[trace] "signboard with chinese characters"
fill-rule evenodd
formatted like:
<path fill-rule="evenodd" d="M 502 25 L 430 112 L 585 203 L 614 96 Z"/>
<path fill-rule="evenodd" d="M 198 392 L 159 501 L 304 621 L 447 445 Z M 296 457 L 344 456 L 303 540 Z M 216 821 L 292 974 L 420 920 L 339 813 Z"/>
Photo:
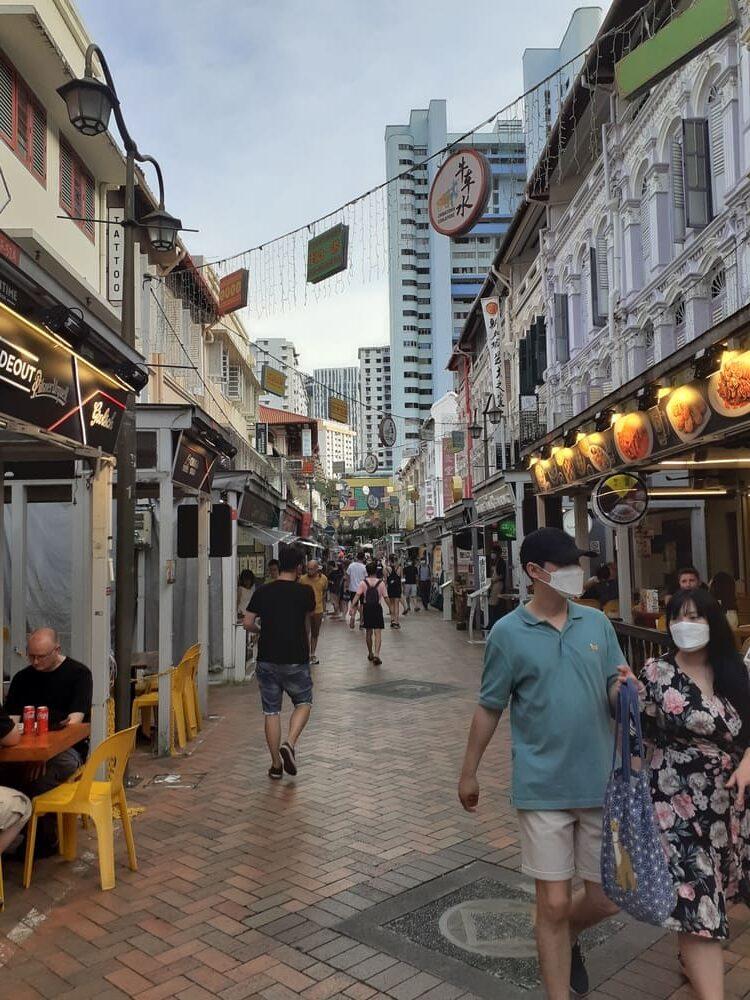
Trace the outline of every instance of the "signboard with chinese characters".
<path fill-rule="evenodd" d="M 201 442 L 184 431 L 180 437 L 173 464 L 172 479 L 174 483 L 205 493 L 210 494 L 214 468 L 217 456 Z"/>
<path fill-rule="evenodd" d="M 127 387 L 118 379 L 107 374 L 76 354 L 59 340 L 0 302 L 0 413 L 91 447 L 100 447 L 109 454 L 114 453 L 117 436 L 127 397 Z"/>
<path fill-rule="evenodd" d="M 307 283 L 317 283 L 345 270 L 348 265 L 348 244 L 349 226 L 342 224 L 338 224 L 325 232 L 313 237 L 308 243 L 307 272 Z"/>
<path fill-rule="evenodd" d="M 489 163 L 482 153 L 473 149 L 462 149 L 449 156 L 435 175 L 429 195 L 429 214 L 432 227 L 440 234 L 451 237 L 458 237 L 470 231 L 485 212 L 492 187 L 492 178 Z"/>
<path fill-rule="evenodd" d="M 455 468 L 456 464 L 455 459 L 456 452 L 454 446 L 452 434 L 457 432 L 452 432 L 451 437 L 444 437 L 442 440 L 442 473 L 443 507 L 444 511 L 454 503 L 453 497 L 452 480 L 455 473 Z"/>
<path fill-rule="evenodd" d="M 330 420 L 345 424 L 348 424 L 349 414 L 349 410 L 347 401 L 336 397 L 328 397 L 328 416 Z"/>
<path fill-rule="evenodd" d="M 224 315 L 246 307 L 248 300 L 249 274 L 248 269 L 241 268 L 221 278 L 219 285 L 219 315 Z"/>
<path fill-rule="evenodd" d="M 284 396 L 286 391 L 286 377 L 282 372 L 267 365 L 263 365 L 262 370 L 261 384 L 263 391 L 280 396 Z"/>

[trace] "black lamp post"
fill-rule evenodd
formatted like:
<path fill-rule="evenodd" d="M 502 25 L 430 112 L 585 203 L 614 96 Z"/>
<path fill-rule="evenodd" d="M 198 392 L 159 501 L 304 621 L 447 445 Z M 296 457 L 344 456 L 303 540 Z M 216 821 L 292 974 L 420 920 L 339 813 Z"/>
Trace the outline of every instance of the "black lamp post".
<path fill-rule="evenodd" d="M 84 135 L 95 136 L 106 131 L 113 111 L 126 154 L 125 199 L 123 222 L 125 233 L 123 264 L 123 292 L 121 318 L 121 338 L 132 349 L 135 345 L 135 246 L 137 229 L 144 226 L 155 251 L 171 251 L 175 246 L 177 235 L 182 226 L 180 221 L 165 211 L 163 177 L 157 160 L 140 152 L 126 127 L 110 69 L 100 48 L 92 43 L 86 50 L 84 78 L 72 80 L 57 89 L 66 104 L 71 124 Z M 116 522 L 116 586 L 115 657 L 118 669 L 115 691 L 116 726 L 119 730 L 130 724 L 130 673 L 135 613 L 134 526 L 136 495 L 136 453 L 135 400 L 133 394 L 128 394 L 127 407 L 124 413 L 117 445 Z M 135 212 L 135 162 L 151 162 L 157 174 L 159 189 L 159 208 L 139 221 Z M 104 74 L 105 83 L 96 78 L 93 72 L 93 59 L 96 54 Z"/>
<path fill-rule="evenodd" d="M 502 418 L 503 414 L 502 408 L 495 405 L 494 397 L 489 393 L 486 398 L 483 414 L 484 457 L 484 465 L 485 479 L 489 478 L 488 424 L 488 420 L 493 426 L 498 424 Z"/>

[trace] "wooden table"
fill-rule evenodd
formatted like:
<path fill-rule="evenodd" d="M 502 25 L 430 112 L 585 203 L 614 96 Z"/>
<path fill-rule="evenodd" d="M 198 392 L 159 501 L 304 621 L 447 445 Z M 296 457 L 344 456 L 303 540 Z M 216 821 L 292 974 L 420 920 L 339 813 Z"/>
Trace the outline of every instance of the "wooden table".
<path fill-rule="evenodd" d="M 16 763 L 45 762 L 73 746 L 90 735 L 90 725 L 86 723 L 77 723 L 58 730 L 51 731 L 42 736 L 32 736 L 22 735 L 19 743 L 11 747 L 0 747 L 0 763 Z"/>

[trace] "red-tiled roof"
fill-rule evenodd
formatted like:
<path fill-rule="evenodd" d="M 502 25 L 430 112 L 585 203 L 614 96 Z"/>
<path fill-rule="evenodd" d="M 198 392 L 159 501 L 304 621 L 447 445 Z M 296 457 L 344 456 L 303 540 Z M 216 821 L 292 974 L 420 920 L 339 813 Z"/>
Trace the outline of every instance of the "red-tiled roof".
<path fill-rule="evenodd" d="M 275 424 L 314 424 L 317 422 L 315 418 L 268 407 L 260 404 L 258 414 L 258 423 Z"/>

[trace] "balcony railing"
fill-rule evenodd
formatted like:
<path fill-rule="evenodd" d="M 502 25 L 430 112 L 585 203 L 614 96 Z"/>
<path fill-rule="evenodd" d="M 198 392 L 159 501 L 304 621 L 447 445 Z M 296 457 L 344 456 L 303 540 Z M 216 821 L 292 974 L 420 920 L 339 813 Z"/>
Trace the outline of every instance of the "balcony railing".
<path fill-rule="evenodd" d="M 662 655 L 671 648 L 669 636 L 665 633 L 657 630 L 636 626 L 614 620 L 613 624 L 626 661 L 630 666 L 634 673 L 638 674 L 648 660 Z"/>

